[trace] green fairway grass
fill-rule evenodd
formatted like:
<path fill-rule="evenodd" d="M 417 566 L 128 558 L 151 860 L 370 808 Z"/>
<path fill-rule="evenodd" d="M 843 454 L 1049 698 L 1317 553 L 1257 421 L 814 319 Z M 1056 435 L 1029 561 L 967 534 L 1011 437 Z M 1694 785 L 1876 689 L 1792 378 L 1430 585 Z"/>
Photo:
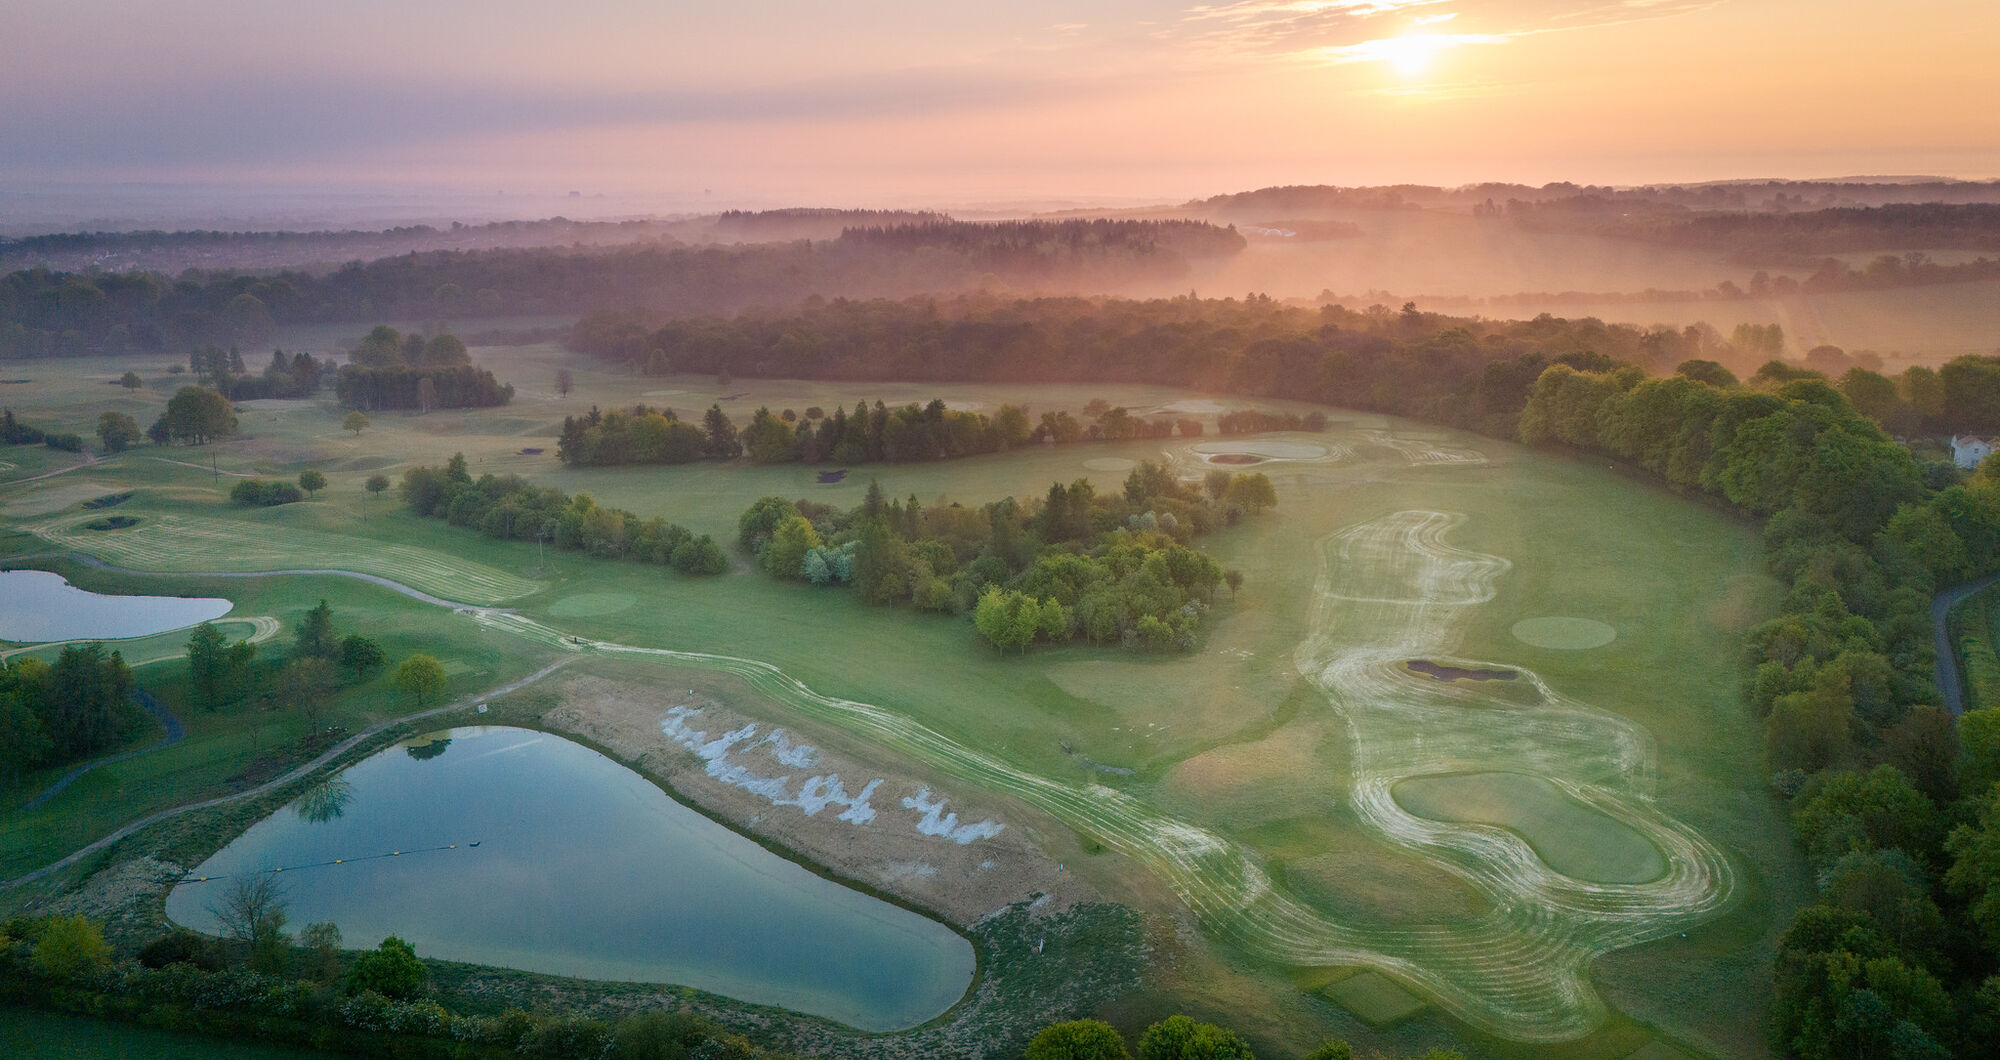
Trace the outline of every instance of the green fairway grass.
<path fill-rule="evenodd" d="M 1231 986 L 1226 1004 L 1300 1050 L 1337 1025 L 1301 1017 L 1292 969 L 1372 965 L 1426 1006 L 1401 1024 L 1482 1042 L 1575 1040 L 1624 1012 L 1717 1052 L 1759 1052 L 1774 926 L 1807 886 L 1759 767 L 1755 726 L 1738 699 L 1740 637 L 1775 608 L 1755 528 L 1605 468 L 1381 416 L 1341 412 L 1327 433 L 1266 436 L 1280 507 L 1199 542 L 1221 566 L 1245 572 L 1242 591 L 1218 594 L 1196 654 L 1155 657 L 1077 643 L 1005 657 L 982 645 L 966 620 L 861 606 L 846 593 L 773 580 L 748 569 L 706 578 L 482 537 L 363 493 L 365 477 L 465 452 L 474 473 L 509 472 L 733 542 L 738 514 L 764 494 L 852 506 L 876 478 L 890 495 L 937 503 L 1040 497 L 1054 480 L 1119 489 L 1124 461 L 1166 460 L 1190 475 L 1208 467 L 1192 440 L 1044 447 L 938 464 L 860 466 L 831 486 L 802 464 L 563 469 L 552 454 L 561 415 L 640 400 L 694 414 L 717 400 L 742 423 L 755 408 L 851 407 L 856 398 L 1078 409 L 1094 396 L 1146 412 L 1184 399 L 1303 412 L 1309 407 L 1138 387 L 858 384 L 631 376 L 538 347 L 474 352 L 521 392 L 513 405 L 495 410 L 381 415 L 356 438 L 333 402 L 259 403 L 242 413 L 247 436 L 212 446 L 129 452 L 66 475 L 96 491 L 138 490 L 117 512 L 143 520 L 129 531 L 82 531 L 76 506 L 14 516 L 17 487 L 0 487 L 0 550 L 12 555 L 82 549 L 126 565 L 183 571 L 167 579 L 60 568 L 92 591 L 196 591 L 237 601 L 236 615 L 277 615 L 281 649 L 302 612 L 325 595 L 343 627 L 384 632 L 392 660 L 418 649 L 455 663 L 453 695 L 503 683 L 563 654 L 609 658 L 668 687 L 686 666 L 734 673 L 770 706 L 1049 815 L 1106 852 L 1068 866 L 1120 901 L 1201 923 L 1206 945 L 1261 986 L 1254 998 Z M 27 822 L 0 814 L 1 874 L 39 863 L 148 808 L 217 789 L 257 753 L 297 734 L 296 718 L 247 710 L 191 715 L 186 745 L 98 771 Z M 1435 772 L 1543 775 L 1589 797 L 1590 810 L 1529 796 L 1502 828 L 1412 817 L 1387 796 L 1395 781 Z M 1556 871 L 1538 820 L 1602 814 L 1671 864 L 1663 881 L 1611 886 Z M 270 510 L 228 506 L 229 471 L 289 477 L 311 466 L 332 481 L 319 498 Z M 347 578 L 201 579 L 194 570 L 346 568 L 381 574 L 450 600 L 506 609 L 460 614 Z M 108 362 L 69 382 L 36 366 L 55 428 L 88 429 Z M 1513 633 L 1521 621 L 1560 615 L 1604 624 L 1617 638 L 1587 650 L 1527 643 Z M 351 728 L 404 709 L 379 674 L 329 707 Z M 1521 673 L 1509 682 L 1434 681 L 1403 668 L 1410 659 Z M 1223 1004 L 1222 986 L 1187 981 L 1175 1004 Z M 1441 622 L 1412 640 L 1401 599 Z M 561 399 L 551 386 L 557 365 L 573 367 L 577 391 Z M 1576 724 L 1577 741 L 1541 740 L 1550 718 Z M 165 661 L 143 675 L 171 686 L 178 670 Z M 1505 965 L 1507 953 L 1539 955 L 1532 969 Z M 0 805 L 19 805 L 34 785 L 27 777 Z M 162 527 L 195 531 L 191 552 Z"/>
<path fill-rule="evenodd" d="M 1330 984 L 1324 988 L 1324 993 L 1370 1026 L 1378 1028 L 1409 1018 L 1426 1007 L 1423 1000 L 1379 973 L 1365 970 Z"/>
<path fill-rule="evenodd" d="M 1431 819 L 1495 825 L 1519 833 L 1542 860 L 1557 871 L 1582 880 L 1600 883 L 1641 883 L 1657 878 L 1666 867 L 1659 851 L 1634 830 L 1570 798 L 1540 777 L 1498 772 L 1415 777 L 1397 783 L 1392 791 L 1397 803 L 1414 814 Z"/>

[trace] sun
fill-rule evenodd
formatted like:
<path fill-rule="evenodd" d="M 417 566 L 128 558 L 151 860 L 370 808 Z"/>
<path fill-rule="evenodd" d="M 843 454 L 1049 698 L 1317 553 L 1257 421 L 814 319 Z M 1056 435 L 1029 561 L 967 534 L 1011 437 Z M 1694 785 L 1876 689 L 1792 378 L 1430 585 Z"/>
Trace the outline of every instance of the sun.
<path fill-rule="evenodd" d="M 1409 77 L 1424 73 L 1429 67 L 1433 56 L 1440 45 L 1434 37 L 1418 35 L 1390 38 L 1379 41 L 1379 57 L 1399 73 Z"/>

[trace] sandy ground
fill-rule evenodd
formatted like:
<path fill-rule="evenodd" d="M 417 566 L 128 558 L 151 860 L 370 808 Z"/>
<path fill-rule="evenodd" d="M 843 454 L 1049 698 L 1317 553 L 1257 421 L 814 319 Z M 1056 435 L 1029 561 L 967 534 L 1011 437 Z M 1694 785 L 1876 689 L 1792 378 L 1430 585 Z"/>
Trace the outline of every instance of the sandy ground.
<path fill-rule="evenodd" d="M 586 738 L 654 778 L 716 818 L 848 878 L 924 907 L 964 927 L 1022 901 L 1037 900 L 1037 910 L 1051 912 L 1100 897 L 1090 885 L 1042 851 L 1030 832 L 1060 828 L 1012 805 L 968 792 L 965 785 L 920 775 L 907 764 L 841 741 L 836 733 L 803 732 L 786 724 L 776 709 L 726 678 L 689 676 L 694 685 L 658 687 L 578 675 L 562 685 L 560 706 L 543 717 L 548 726 Z"/>

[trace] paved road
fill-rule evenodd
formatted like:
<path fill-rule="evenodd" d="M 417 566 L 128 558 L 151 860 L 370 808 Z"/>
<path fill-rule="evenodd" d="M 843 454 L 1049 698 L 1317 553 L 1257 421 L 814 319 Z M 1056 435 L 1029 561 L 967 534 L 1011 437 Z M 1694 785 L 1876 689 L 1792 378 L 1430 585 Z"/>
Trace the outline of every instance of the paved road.
<path fill-rule="evenodd" d="M 20 807 L 20 812 L 32 811 L 58 795 L 79 777 L 90 770 L 164 748 L 180 741 L 185 735 L 184 725 L 162 702 L 143 689 L 134 688 L 130 696 L 144 709 L 163 725 L 166 731 L 165 739 L 158 743 L 95 760 L 76 767 L 38 795 Z"/>
<path fill-rule="evenodd" d="M 265 783 L 238 793 L 181 805 L 153 813 L 132 822 L 55 862 L 9 880 L 0 881 L 0 890 L 31 882 L 59 870 L 112 845 L 142 828 L 176 815 L 258 796 L 308 775 L 360 743 L 393 726 L 453 711 L 508 694 L 539 680 L 572 660 L 563 659 L 513 683 L 438 707 L 383 721 L 346 739 L 317 758 Z"/>
<path fill-rule="evenodd" d="M 1962 715 L 1965 709 L 1962 680 L 1948 629 L 1949 612 L 1962 600 L 1999 580 L 1995 575 L 1946 590 L 1935 597 L 1931 614 L 1935 637 L 1937 681 L 1946 708 L 1953 716 Z"/>

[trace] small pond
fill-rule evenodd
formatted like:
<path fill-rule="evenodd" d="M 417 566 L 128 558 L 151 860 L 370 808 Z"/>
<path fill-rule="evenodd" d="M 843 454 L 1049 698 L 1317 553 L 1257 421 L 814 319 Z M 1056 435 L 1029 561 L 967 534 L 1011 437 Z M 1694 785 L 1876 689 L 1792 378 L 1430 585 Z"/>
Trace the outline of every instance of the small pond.
<path fill-rule="evenodd" d="M 234 606 L 227 599 L 109 595 L 98 594 L 69 585 L 59 574 L 33 570 L 0 571 L 0 640 L 24 643 L 81 639 L 118 639 L 146 636 L 187 627 L 223 616 Z"/>
<path fill-rule="evenodd" d="M 372 947 L 390 933 L 406 939 L 424 956 L 602 980 L 674 983 L 826 1017 L 869 1031 L 897 1030 L 929 1020 L 957 1002 L 971 982 L 976 960 L 970 942 L 940 923 L 820 877 L 681 805 L 644 778 L 590 749 L 552 735 L 508 727 L 471 727 L 421 737 L 366 759 L 253 827 L 196 869 L 166 901 L 170 919 L 203 932 L 218 931 L 214 912 L 232 881 L 194 878 L 279 868 L 293 930 L 315 922 L 337 923 L 348 949 Z"/>

